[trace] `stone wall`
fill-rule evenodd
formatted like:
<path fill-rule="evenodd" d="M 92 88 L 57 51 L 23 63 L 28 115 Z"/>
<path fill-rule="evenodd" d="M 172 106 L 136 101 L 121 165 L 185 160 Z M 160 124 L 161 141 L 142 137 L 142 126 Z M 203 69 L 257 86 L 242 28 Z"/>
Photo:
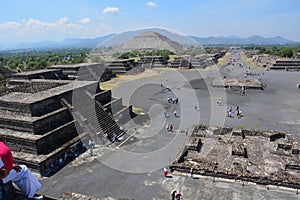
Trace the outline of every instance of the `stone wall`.
<path fill-rule="evenodd" d="M 32 132 L 33 128 L 33 123 L 29 121 L 26 121 L 15 119 L 0 118 L 0 128 L 4 128 L 16 130 L 30 132 Z"/>
<path fill-rule="evenodd" d="M 103 105 L 107 104 L 108 103 L 111 101 L 111 90 L 105 90 L 107 91 L 103 91 L 95 95 L 95 100 L 98 101 Z"/>
<path fill-rule="evenodd" d="M 70 112 L 67 108 L 63 108 L 61 109 L 56 111 L 49 114 L 43 116 L 37 120 L 33 122 L 33 128 L 34 134 L 40 135 L 44 134 L 61 126 L 73 120 L 72 114 Z"/>
<path fill-rule="evenodd" d="M 36 141 L 37 154 L 48 154 L 67 142 L 74 138 L 78 135 L 75 124 L 72 120 L 71 122 L 68 123 L 59 128 L 49 132 L 44 136 Z"/>
<path fill-rule="evenodd" d="M 131 120 L 132 116 L 132 106 L 129 106 L 125 107 L 117 113 L 114 113 L 114 118 L 116 122 L 120 125 L 124 124 L 130 120 Z"/>
<path fill-rule="evenodd" d="M 4 101 L 0 100 L 0 109 L 2 110 L 13 111 L 15 112 L 23 115 L 26 114 L 29 116 L 31 116 L 31 108 L 30 104 L 21 103 L 8 101 Z"/>
<path fill-rule="evenodd" d="M 115 113 L 119 111 L 124 108 L 124 107 L 122 103 L 122 99 L 120 98 L 118 99 L 112 100 L 112 101 L 104 105 L 105 111 L 108 113 Z"/>
<path fill-rule="evenodd" d="M 15 152 L 22 152 L 34 154 L 37 154 L 36 141 L 36 140 L 28 138 L 10 137 L 12 136 L 1 135 L 1 137 L 5 142 L 7 146 L 9 146 L 10 149 Z"/>
<path fill-rule="evenodd" d="M 62 104 L 60 102 L 59 104 L 61 97 L 59 96 L 54 96 L 49 98 L 48 98 L 34 103 L 30 105 L 31 109 L 31 115 L 34 116 L 42 116 L 55 111 L 62 108 Z"/>

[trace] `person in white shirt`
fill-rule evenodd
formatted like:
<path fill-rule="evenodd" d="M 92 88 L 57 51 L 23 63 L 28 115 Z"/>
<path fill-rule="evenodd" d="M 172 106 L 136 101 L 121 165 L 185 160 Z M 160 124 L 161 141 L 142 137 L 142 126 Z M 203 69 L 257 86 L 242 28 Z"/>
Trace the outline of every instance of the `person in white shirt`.
<path fill-rule="evenodd" d="M 42 199 L 42 196 L 36 197 L 34 197 L 37 191 L 39 191 L 41 188 L 41 184 L 27 167 L 28 166 L 23 165 L 19 165 L 20 167 L 20 171 L 18 172 L 14 169 L 10 170 L 9 174 L 6 177 L 2 178 L 2 180 L 4 184 L 10 181 L 12 181 L 28 198 L 41 199 Z M 1 159 L 0 162 L 0 166 L 1 170 L 4 166 L 4 164 Z"/>

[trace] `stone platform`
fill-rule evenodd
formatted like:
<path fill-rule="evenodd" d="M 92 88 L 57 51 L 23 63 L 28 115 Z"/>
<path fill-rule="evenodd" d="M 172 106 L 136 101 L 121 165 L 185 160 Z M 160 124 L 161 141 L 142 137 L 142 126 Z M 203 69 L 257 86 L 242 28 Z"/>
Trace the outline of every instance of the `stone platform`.
<path fill-rule="evenodd" d="M 186 142 L 181 152 L 175 161 L 171 166 L 171 170 L 188 173 L 192 169 L 194 174 L 231 179 L 266 185 L 273 185 L 300 189 L 300 173 L 299 150 L 298 143 L 294 140 L 290 134 L 271 131 L 258 131 L 254 130 L 214 127 L 199 125 L 193 128 L 190 133 L 190 137 Z"/>
<path fill-rule="evenodd" d="M 213 87 L 228 88 L 243 89 L 241 88 L 248 89 L 258 89 L 262 90 L 265 88 L 265 84 L 264 86 L 259 79 L 248 79 L 244 80 L 238 79 L 229 79 L 223 78 L 225 79 L 215 79 L 212 83 L 212 85 Z"/>

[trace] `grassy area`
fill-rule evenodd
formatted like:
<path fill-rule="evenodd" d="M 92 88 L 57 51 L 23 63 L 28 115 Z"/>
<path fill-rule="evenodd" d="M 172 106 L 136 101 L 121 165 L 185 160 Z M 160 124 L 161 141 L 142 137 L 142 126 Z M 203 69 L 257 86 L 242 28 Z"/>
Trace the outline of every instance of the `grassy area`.
<path fill-rule="evenodd" d="M 120 78 L 121 77 L 117 77 L 113 78 L 113 79 L 109 81 L 103 82 L 100 83 L 100 88 L 103 90 L 110 90 L 114 89 L 117 85 L 118 81 Z"/>
<path fill-rule="evenodd" d="M 260 70 L 264 70 L 266 69 L 256 64 L 252 61 L 252 58 L 248 58 L 243 51 L 242 53 L 241 51 L 241 60 L 246 64 L 249 66 L 250 66 L 251 69 Z"/>
<path fill-rule="evenodd" d="M 241 129 L 245 129 L 247 127 L 243 125 L 238 125 L 240 126 L 236 126 L 236 128 Z"/>
<path fill-rule="evenodd" d="M 211 66 L 205 68 L 204 70 L 207 70 L 220 67 L 225 65 L 227 64 L 227 60 L 230 58 L 231 54 L 230 52 L 227 52 L 223 57 L 218 59 L 218 63 Z"/>
<path fill-rule="evenodd" d="M 132 106 L 132 111 L 137 114 L 140 115 L 142 115 L 146 113 L 142 108 L 140 108 Z"/>
<path fill-rule="evenodd" d="M 217 65 L 218 67 L 221 66 L 227 65 L 227 62 L 230 57 L 231 57 L 231 53 L 229 52 L 227 52 L 222 58 L 218 59 L 218 64 Z"/>
<path fill-rule="evenodd" d="M 134 61 L 134 62 L 138 62 L 140 59 L 140 57 L 133 57 Z"/>
<path fill-rule="evenodd" d="M 170 57 L 168 61 L 171 62 L 173 62 L 175 59 L 181 57 L 178 55 L 169 55 L 169 57 Z"/>
<path fill-rule="evenodd" d="M 111 90 L 115 88 L 118 84 L 123 83 L 129 81 L 136 80 L 153 76 L 155 76 L 160 73 L 164 73 L 163 72 L 168 69 L 166 68 L 161 68 L 163 69 L 155 68 L 155 70 L 147 70 L 142 73 L 138 74 L 130 75 L 118 75 L 118 76 L 114 78 L 109 81 L 103 82 L 100 84 L 100 88 L 104 90 Z"/>

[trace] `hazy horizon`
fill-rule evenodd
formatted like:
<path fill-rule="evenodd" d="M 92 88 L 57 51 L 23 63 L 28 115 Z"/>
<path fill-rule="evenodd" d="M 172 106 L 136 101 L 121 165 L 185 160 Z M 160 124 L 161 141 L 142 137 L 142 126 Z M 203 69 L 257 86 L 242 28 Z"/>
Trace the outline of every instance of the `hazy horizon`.
<path fill-rule="evenodd" d="M 111 0 L 111 1 L 92 0 L 84 1 L 80 0 L 68 1 L 46 1 L 30 0 L 26 1 L 18 0 L 13 0 L 8 2 L 2 2 L 0 17 L 0 44 L 13 44 L 26 42 L 55 41 L 61 41 L 67 38 L 95 38 L 107 35 L 113 33 L 117 33 L 133 29 L 144 27 L 161 27 L 177 31 L 187 35 L 191 35 L 201 37 L 237 36 L 246 38 L 254 35 L 258 35 L 264 37 L 271 37 L 280 36 L 286 39 L 294 41 L 300 41 L 300 27 L 297 25 L 300 20 L 300 2 L 295 0 L 287 2 L 276 0 L 270 2 L 269 0 L 243 1 L 232 0 L 224 1 L 219 0 L 203 1 L 192 0 L 187 3 L 183 2 L 176 2 L 168 0 L 146 1 L 131 0 L 129 4 L 124 1 Z"/>

